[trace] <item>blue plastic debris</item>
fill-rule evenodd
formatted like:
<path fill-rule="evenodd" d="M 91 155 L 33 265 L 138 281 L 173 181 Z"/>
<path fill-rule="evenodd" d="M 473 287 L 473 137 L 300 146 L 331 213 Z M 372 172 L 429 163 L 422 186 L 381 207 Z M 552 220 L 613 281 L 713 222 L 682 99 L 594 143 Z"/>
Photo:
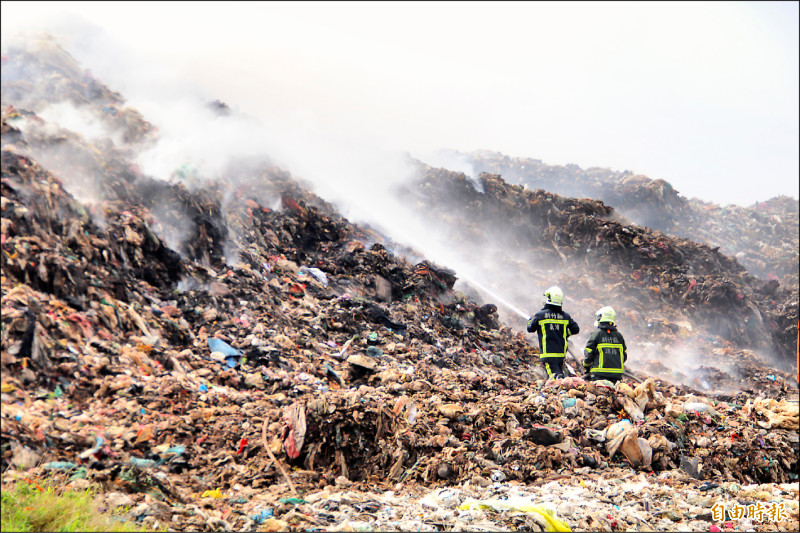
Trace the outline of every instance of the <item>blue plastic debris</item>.
<path fill-rule="evenodd" d="M 131 457 L 129 461 L 131 466 L 135 466 L 141 468 L 151 468 L 157 466 L 158 463 L 156 461 L 148 459 L 143 459 L 136 457 Z"/>
<path fill-rule="evenodd" d="M 70 470 L 77 467 L 78 465 L 72 462 L 55 461 L 53 462 L 49 462 L 42 465 L 42 468 L 46 469 L 61 470 Z"/>
<path fill-rule="evenodd" d="M 173 454 L 177 456 L 180 455 L 185 452 L 186 448 L 184 445 L 178 445 L 168 448 L 164 453 L 165 455 L 169 454 Z"/>
<path fill-rule="evenodd" d="M 368 346 L 365 353 L 369 356 L 375 358 L 382 356 L 384 352 L 381 349 L 374 346 Z"/>
<path fill-rule="evenodd" d="M 273 516 L 274 512 L 272 509 L 261 510 L 258 514 L 251 515 L 249 518 L 255 522 L 256 524 L 260 525 L 267 519 Z"/>
<path fill-rule="evenodd" d="M 224 341 L 220 339 L 216 338 L 208 338 L 208 346 L 212 352 L 219 352 L 223 353 L 226 357 L 233 356 L 241 356 L 242 352 L 238 349 L 234 348 Z"/>

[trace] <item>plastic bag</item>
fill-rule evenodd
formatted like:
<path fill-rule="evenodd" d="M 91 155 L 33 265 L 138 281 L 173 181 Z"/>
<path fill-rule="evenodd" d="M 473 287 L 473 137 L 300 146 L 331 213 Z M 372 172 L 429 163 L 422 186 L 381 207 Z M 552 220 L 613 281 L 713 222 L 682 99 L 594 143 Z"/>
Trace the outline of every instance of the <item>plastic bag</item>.
<path fill-rule="evenodd" d="M 221 339 L 215 338 L 208 338 L 208 345 L 211 352 L 220 352 L 226 356 L 241 356 L 242 352 L 238 349 L 234 348 L 227 343 Z"/>
<path fill-rule="evenodd" d="M 302 275 L 311 275 L 315 278 L 322 284 L 326 287 L 328 284 L 328 279 L 326 274 L 321 270 L 317 268 L 313 267 L 310 268 L 305 266 L 301 266 L 298 273 Z"/>
<path fill-rule="evenodd" d="M 504 511 L 513 510 L 528 513 L 535 513 L 542 517 L 546 523 L 545 531 L 552 532 L 570 532 L 571 530 L 567 523 L 557 518 L 554 510 L 537 503 L 529 499 L 518 497 L 515 497 L 504 500 L 468 500 L 458 507 L 459 510 L 491 509 L 497 511 Z"/>

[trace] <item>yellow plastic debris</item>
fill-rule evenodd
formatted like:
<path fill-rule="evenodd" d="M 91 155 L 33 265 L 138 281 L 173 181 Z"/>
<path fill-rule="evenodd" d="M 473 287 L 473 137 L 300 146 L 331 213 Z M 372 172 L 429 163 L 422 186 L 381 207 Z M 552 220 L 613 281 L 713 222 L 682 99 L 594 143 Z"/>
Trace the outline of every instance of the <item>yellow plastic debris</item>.
<path fill-rule="evenodd" d="M 8 393 L 13 391 L 17 388 L 11 384 L 6 382 L 2 382 L 0 386 L 0 390 L 4 393 Z"/>
<path fill-rule="evenodd" d="M 223 497 L 223 495 L 220 488 L 218 488 L 214 490 L 207 490 L 203 493 L 201 497 L 203 498 L 210 497 L 214 498 L 218 498 L 218 499 Z"/>
<path fill-rule="evenodd" d="M 539 515 L 545 520 L 546 524 L 545 531 L 550 532 L 571 532 L 570 527 L 563 521 L 557 518 L 554 511 L 540 504 L 535 503 L 531 500 L 517 497 L 504 500 L 468 500 L 459 506 L 459 510 L 491 509 L 497 511 L 504 511 L 513 510 L 528 513 L 534 513 Z"/>

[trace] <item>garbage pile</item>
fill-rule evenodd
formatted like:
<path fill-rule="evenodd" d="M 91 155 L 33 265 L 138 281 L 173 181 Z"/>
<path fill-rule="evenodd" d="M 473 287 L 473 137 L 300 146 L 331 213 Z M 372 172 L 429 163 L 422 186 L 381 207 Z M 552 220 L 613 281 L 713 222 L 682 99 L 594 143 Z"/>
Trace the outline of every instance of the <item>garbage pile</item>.
<path fill-rule="evenodd" d="M 779 281 L 782 287 L 797 287 L 799 266 L 798 253 L 800 207 L 797 200 L 787 197 L 778 197 L 746 207 L 731 205 L 721 206 L 694 198 L 687 199 L 663 179 L 652 179 L 628 171 L 618 172 L 596 167 L 585 169 L 573 164 L 563 166 L 543 164 L 541 160 L 526 158 L 514 158 L 492 151 L 478 151 L 469 153 L 454 153 L 467 159 L 477 173 L 500 174 L 509 183 L 524 185 L 533 190 L 540 189 L 566 196 L 599 199 L 632 222 L 671 235 L 679 236 L 717 248 L 730 257 L 734 257 L 755 276 L 767 281 Z"/>
<path fill-rule="evenodd" d="M 650 317 L 642 291 L 667 311 L 672 306 L 691 307 L 726 318 L 731 311 L 712 306 L 738 305 L 769 324 L 782 324 L 778 310 L 765 310 L 752 281 L 733 260 L 703 246 L 604 219 L 614 214 L 603 202 L 526 193 L 494 176 L 484 176 L 482 197 L 451 173 L 429 169 L 423 183 L 409 185 L 404 194 L 419 200 L 453 232 L 458 227 L 492 241 L 508 219 L 521 231 L 546 228 L 548 237 L 516 242 L 525 249 L 552 246 L 522 273 L 543 279 L 552 264 L 565 269 L 567 291 L 604 296 L 565 264 L 588 245 L 615 272 L 631 306 L 622 316 L 643 326 L 641 342 L 670 339 L 678 343 L 702 334 L 710 353 L 702 378 L 709 386 L 686 386 L 663 370 L 669 360 L 642 351 L 636 381 L 588 383 L 578 376 L 548 381 L 538 365 L 538 350 L 520 329 L 502 320 L 500 304 L 458 289 L 458 272 L 430 261 L 411 262 L 393 252 L 399 245 L 375 230 L 351 224 L 286 171 L 266 161 L 241 162 L 234 178 L 206 179 L 192 187 L 143 175 L 130 160 L 139 140 L 91 144 L 80 135 L 50 126 L 32 110 L 6 100 L 6 62 L 19 61 L 10 55 L 3 62 L 2 228 L 0 239 L 2 302 L 0 452 L 3 484 L 46 476 L 73 487 L 100 486 L 104 507 L 152 528 L 176 531 L 394 530 L 655 530 L 716 529 L 798 530 L 798 402 L 793 374 L 766 365 L 733 330 L 708 333 L 713 318 L 697 319 L 695 330 Z M 32 156 L 56 142 L 66 148 L 51 157 L 59 167 L 74 165 L 76 175 L 64 180 Z M 94 189 L 85 201 L 68 191 L 87 174 Z M 682 301 L 666 289 L 690 285 L 689 270 L 696 282 Z M 467 199 L 461 211 L 443 209 L 454 198 Z M 140 118 L 129 123 L 133 131 L 152 131 Z M 737 509 L 755 509 L 761 514 L 739 516 Z M 505 227 L 506 238 L 522 239 Z"/>
<path fill-rule="evenodd" d="M 708 246 L 615 220 L 615 212 L 601 201 L 561 197 L 541 189 L 534 190 L 508 184 L 499 175 L 481 174 L 478 188 L 463 174 L 421 165 L 424 175 L 414 187 L 407 187 L 404 195 L 409 205 L 416 205 L 420 217 L 447 229 L 449 241 L 473 241 L 488 253 L 513 266 L 514 275 L 505 280 L 495 279 L 500 293 L 517 295 L 524 280 L 535 280 L 534 287 L 547 287 L 548 279 L 557 281 L 578 304 L 579 323 L 591 323 L 594 311 L 609 302 L 628 313 L 628 322 L 643 341 L 664 334 L 686 339 L 720 336 L 733 343 L 734 347 L 769 351 L 789 367 L 795 360 L 798 316 L 798 288 L 782 288 L 776 283 L 766 283 L 751 275 L 735 260 Z M 527 300 L 535 291 L 531 288 L 520 295 Z"/>

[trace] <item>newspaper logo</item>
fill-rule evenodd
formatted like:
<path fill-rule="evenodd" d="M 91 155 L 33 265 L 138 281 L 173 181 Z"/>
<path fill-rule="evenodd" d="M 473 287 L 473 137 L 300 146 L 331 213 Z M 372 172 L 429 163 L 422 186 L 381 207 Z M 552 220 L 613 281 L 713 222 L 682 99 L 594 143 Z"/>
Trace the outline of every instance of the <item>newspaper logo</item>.
<path fill-rule="evenodd" d="M 773 502 L 769 504 L 762 503 L 743 505 L 733 504 L 732 508 L 726 510 L 726 505 L 719 503 L 712 505 L 712 516 L 714 521 L 720 522 L 726 520 L 726 511 L 728 516 L 727 519 L 734 520 L 750 519 L 760 522 L 768 521 L 775 522 L 779 522 L 788 520 L 788 513 L 785 507 L 785 503 L 779 503 Z"/>

